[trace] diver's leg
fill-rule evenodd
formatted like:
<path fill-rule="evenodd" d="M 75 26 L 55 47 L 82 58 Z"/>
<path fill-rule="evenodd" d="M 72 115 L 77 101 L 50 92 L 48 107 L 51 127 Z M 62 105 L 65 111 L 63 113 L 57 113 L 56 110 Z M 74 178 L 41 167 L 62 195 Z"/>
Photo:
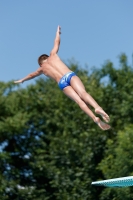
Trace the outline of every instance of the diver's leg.
<path fill-rule="evenodd" d="M 72 87 L 75 91 L 80 97 L 82 100 L 89 104 L 93 107 L 94 107 L 96 113 L 102 116 L 103 119 L 107 122 L 109 122 L 110 118 L 109 117 L 105 112 L 98 104 L 93 98 L 90 94 L 87 93 L 84 86 L 82 82 L 78 76 L 74 76 L 71 78 L 71 82 L 70 82 Z"/>
<path fill-rule="evenodd" d="M 94 122 L 98 124 L 99 127 L 103 130 L 111 129 L 109 128 L 111 127 L 107 124 L 101 121 L 100 118 L 96 117 L 93 113 L 88 107 L 86 104 L 79 96 L 74 90 L 71 86 L 68 86 L 64 88 L 63 91 L 65 95 L 66 95 L 77 103 L 82 110 L 90 117 L 91 117 Z"/>

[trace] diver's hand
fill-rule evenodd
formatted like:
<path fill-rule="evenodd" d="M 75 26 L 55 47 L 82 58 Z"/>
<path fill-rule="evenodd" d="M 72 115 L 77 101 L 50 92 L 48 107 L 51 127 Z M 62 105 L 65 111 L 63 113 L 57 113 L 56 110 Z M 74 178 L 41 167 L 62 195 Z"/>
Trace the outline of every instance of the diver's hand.
<path fill-rule="evenodd" d="M 23 80 L 21 79 L 17 81 L 14 81 L 15 85 L 17 83 L 23 83 Z"/>

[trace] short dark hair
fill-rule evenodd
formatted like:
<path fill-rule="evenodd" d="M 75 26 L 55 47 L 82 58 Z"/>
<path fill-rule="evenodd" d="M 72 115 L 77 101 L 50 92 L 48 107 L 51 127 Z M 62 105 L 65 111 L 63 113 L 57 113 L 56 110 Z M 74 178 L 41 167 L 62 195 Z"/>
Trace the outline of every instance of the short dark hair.
<path fill-rule="evenodd" d="M 46 54 L 41 54 L 43 55 L 39 56 L 38 60 L 38 64 L 41 65 L 43 61 L 47 59 L 49 56 Z"/>

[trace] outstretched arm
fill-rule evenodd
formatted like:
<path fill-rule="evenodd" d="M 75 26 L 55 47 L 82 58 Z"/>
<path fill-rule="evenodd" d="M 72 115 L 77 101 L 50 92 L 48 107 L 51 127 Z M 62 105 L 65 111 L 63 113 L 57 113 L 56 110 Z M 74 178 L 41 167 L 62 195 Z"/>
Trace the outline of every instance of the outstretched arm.
<path fill-rule="evenodd" d="M 55 54 L 58 52 L 60 43 L 60 40 L 61 28 L 62 27 L 58 26 L 55 39 L 54 42 L 54 46 L 50 54 L 50 55 Z"/>
<path fill-rule="evenodd" d="M 30 74 L 22 79 L 18 80 L 19 81 L 14 81 L 14 83 L 23 83 L 23 82 L 34 78 L 35 77 L 40 75 L 41 73 L 42 75 L 42 71 L 40 67 L 37 71 Z"/>

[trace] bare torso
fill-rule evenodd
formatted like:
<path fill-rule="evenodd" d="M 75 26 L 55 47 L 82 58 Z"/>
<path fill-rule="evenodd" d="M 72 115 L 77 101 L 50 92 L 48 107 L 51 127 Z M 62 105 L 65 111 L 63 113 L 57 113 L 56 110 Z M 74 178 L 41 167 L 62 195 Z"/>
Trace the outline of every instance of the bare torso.
<path fill-rule="evenodd" d="M 59 81 L 62 77 L 62 76 L 71 71 L 60 59 L 57 54 L 53 54 L 55 55 L 50 55 L 48 59 L 46 59 L 48 60 L 44 62 L 41 67 L 43 72 L 43 74 L 44 74 L 49 77 L 53 79 L 57 82 L 59 82 Z"/>

